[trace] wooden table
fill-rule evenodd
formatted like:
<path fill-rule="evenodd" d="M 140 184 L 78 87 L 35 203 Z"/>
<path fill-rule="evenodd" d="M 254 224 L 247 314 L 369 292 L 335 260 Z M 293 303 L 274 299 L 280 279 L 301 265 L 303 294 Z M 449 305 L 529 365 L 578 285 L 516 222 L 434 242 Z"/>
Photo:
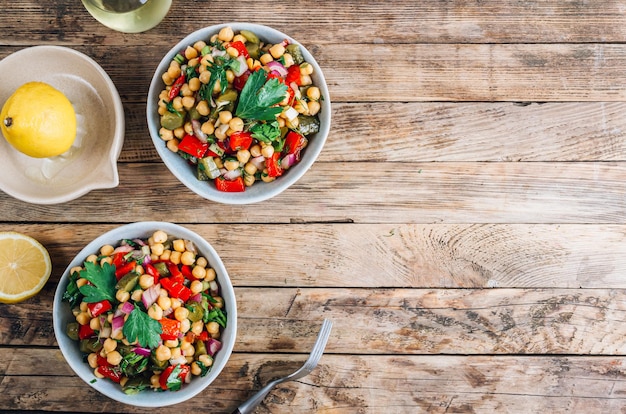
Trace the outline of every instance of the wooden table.
<path fill-rule="evenodd" d="M 120 185 L 115 189 L 95 191 L 64 205 L 31 205 L 0 193 L 0 231 L 15 230 L 38 238 L 50 251 L 55 269 L 41 294 L 18 305 L 0 305 L 0 409 L 21 411 L 153 412 L 116 403 L 88 387 L 70 369 L 57 348 L 52 328 L 51 301 L 62 271 L 81 247 L 101 233 L 125 223 L 147 220 L 173 221 L 196 231 L 212 243 L 223 259 L 234 283 L 239 307 L 239 331 L 234 354 L 217 382 L 196 398 L 163 411 L 228 413 L 273 377 L 296 369 L 306 358 L 323 318 L 332 318 L 335 326 L 319 367 L 306 378 L 277 387 L 257 413 L 325 413 L 616 412 L 626 405 L 626 290 L 626 4 L 622 1 L 347 1 L 176 1 L 162 25 L 142 34 L 119 34 L 95 22 L 78 1 L 0 0 L 0 58 L 34 44 L 63 45 L 90 55 L 108 72 L 121 94 L 126 114 L 126 139 L 119 161 Z M 333 106 L 331 134 L 318 161 L 296 185 L 272 200 L 249 206 L 229 206 L 206 201 L 180 185 L 159 159 L 148 134 L 145 116 L 147 87 L 157 63 L 170 46 L 197 28 L 230 21 L 248 21 L 272 26 L 300 40 L 316 56 L 328 81 Z M 46 62 L 32 62 L 45 72 Z"/>

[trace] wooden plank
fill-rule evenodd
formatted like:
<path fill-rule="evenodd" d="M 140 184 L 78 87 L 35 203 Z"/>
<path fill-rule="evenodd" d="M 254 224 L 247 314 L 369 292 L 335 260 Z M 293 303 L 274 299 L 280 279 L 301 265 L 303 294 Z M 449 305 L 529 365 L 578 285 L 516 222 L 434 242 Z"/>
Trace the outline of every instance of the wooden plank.
<path fill-rule="evenodd" d="M 395 1 L 393 7 L 377 1 L 344 1 L 339 3 L 331 0 L 317 1 L 314 8 L 307 1 L 291 1 L 288 7 L 265 1 L 241 1 L 236 3 L 220 0 L 194 1 L 194 18 L 190 20 L 188 6 L 175 3 L 163 22 L 156 29 L 140 34 L 123 34 L 105 29 L 85 11 L 80 3 L 47 5 L 34 0 L 4 1 L 0 2 L 5 17 L 0 22 L 0 33 L 11 33 L 11 43 L 16 44 L 50 43 L 81 44 L 92 43 L 114 45 L 122 44 L 130 40 L 150 44 L 179 39 L 198 28 L 224 22 L 224 16 L 228 15 L 227 21 L 244 21 L 268 25 L 283 31 L 305 43 L 352 43 L 356 41 L 364 43 L 506 43 L 623 42 L 626 38 L 626 18 L 620 1 L 597 1 L 588 3 L 547 1 L 490 0 L 477 2 Z M 325 29 L 320 30 L 321 21 Z"/>
<path fill-rule="evenodd" d="M 313 372 L 302 380 L 285 383 L 277 387 L 256 411 L 262 413 L 316 412 L 321 413 L 373 413 L 391 411 L 398 413 L 533 412 L 567 413 L 572 412 L 618 412 L 625 402 L 624 360 L 618 357 L 534 357 L 512 356 L 494 357 L 472 356 L 431 356 L 373 355 L 351 356 L 326 354 Z M 21 410 L 68 411 L 67 400 L 74 401 L 73 409 L 83 412 L 113 412 L 148 413 L 154 411 L 120 404 L 97 393 L 70 372 L 57 350 L 48 349 L 39 351 L 26 348 L 0 348 L 1 364 L 6 370 L 0 377 L 0 407 Z M 166 412 L 186 412 L 206 410 L 209 405 L 212 413 L 228 413 L 269 380 L 295 370 L 305 359 L 306 355 L 289 355 L 235 353 L 218 378 L 207 390 L 190 400 L 175 407 L 160 409 Z M 26 370 L 10 369 L 17 364 L 25 365 Z M 28 363 L 42 357 L 46 364 Z"/>
<path fill-rule="evenodd" d="M 135 163 L 120 165 L 120 184 L 117 188 L 94 191 L 72 202 L 72 210 L 65 205 L 33 205 L 16 200 L 5 194 L 0 195 L 5 222 L 127 222 L 145 220 L 163 220 L 184 223 L 293 223 L 316 222 L 397 223 L 563 223 L 620 223 L 626 220 L 626 164 L 607 162 L 557 163 L 530 162 L 510 163 L 417 163 L 321 162 L 315 164 L 296 184 L 278 196 L 261 204 L 240 206 L 219 204 L 202 199 L 180 184 L 164 165 Z M 126 199 L 121 214 L 112 214 L 110 210 L 102 207 L 102 199 Z M 176 210 L 175 216 L 163 205 L 173 199 L 185 208 Z"/>
<path fill-rule="evenodd" d="M 338 102 L 333 104 L 331 133 L 319 158 L 321 162 L 349 162 L 360 161 L 379 162 L 484 161 L 496 162 L 517 161 L 621 161 L 626 159 L 626 102 L 588 102 L 531 104 L 521 103 L 463 103 L 399 102 L 358 104 Z M 127 130 L 123 149 L 120 162 L 161 162 L 150 138 L 146 125 L 144 104 L 131 103 L 125 106 Z"/>
<path fill-rule="evenodd" d="M 313 52 L 323 70 L 327 81 L 332 102 L 370 102 L 374 101 L 395 102 L 446 101 L 528 101 L 532 102 L 557 101 L 626 101 L 626 44 L 583 44 L 458 44 L 453 46 L 436 44 L 337 44 L 316 48 Z M 136 59 L 137 46 L 103 46 L 89 44 L 75 48 L 100 62 L 112 79 L 125 102 L 144 102 L 155 68 L 169 47 L 148 45 L 141 50 L 145 56 L 155 56 L 153 65 Z M 376 70 L 354 70 L 369 67 L 373 57 L 386 64 L 376 66 Z M 2 46 L 0 50 L 0 58 L 20 48 Z M 128 65 L 117 65 L 118 60 L 128 61 Z M 108 58 L 115 53 L 116 59 Z"/>
<path fill-rule="evenodd" d="M 190 224 L 184 225 L 208 240 L 219 253 L 235 286 L 321 287 L 392 288 L 485 288 L 489 287 L 528 288 L 607 288 L 626 289 L 626 227 L 622 225 L 589 225 L 567 224 L 560 225 L 486 224 L 379 224 L 367 225 L 343 223 L 321 224 L 268 225 L 260 224 Z M 0 224 L 0 231 L 19 231 L 37 238 L 50 252 L 53 264 L 53 273 L 47 288 L 50 295 L 66 266 L 87 242 L 116 226 L 84 224 L 51 225 L 43 224 Z M 263 234 L 268 242 L 258 243 L 258 234 Z M 298 237 L 285 237 L 287 233 Z"/>
<path fill-rule="evenodd" d="M 238 316 L 237 352 L 306 352 L 313 344 L 322 319 L 330 318 L 335 324 L 328 346 L 329 353 L 346 354 L 405 354 L 421 355 L 444 354 L 477 355 L 487 354 L 500 355 L 517 354 L 540 355 L 622 355 L 626 353 L 622 327 L 626 309 L 626 291 L 622 289 L 398 289 L 328 288 L 282 288 L 274 286 L 236 288 Z M 55 344 L 50 310 L 52 293 L 49 289 L 19 306 L 0 306 L 0 336 L 4 345 L 25 346 L 51 346 Z"/>

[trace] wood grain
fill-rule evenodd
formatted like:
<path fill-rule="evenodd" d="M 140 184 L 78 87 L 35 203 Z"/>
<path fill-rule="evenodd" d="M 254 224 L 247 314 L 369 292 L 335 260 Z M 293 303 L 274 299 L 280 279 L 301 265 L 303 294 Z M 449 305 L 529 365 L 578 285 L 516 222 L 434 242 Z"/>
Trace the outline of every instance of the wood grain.
<path fill-rule="evenodd" d="M 329 414 L 342 413 L 374 413 L 392 409 L 394 413 L 549 412 L 553 413 L 588 412 L 619 412 L 625 401 L 624 363 L 621 357 L 580 357 L 572 356 L 530 357 L 508 356 L 496 357 L 474 356 L 408 356 L 372 355 L 350 356 L 326 354 L 312 374 L 298 381 L 285 383 L 277 387 L 256 411 L 261 414 L 272 413 L 312 412 Z M 21 410 L 64 411 L 68 400 L 72 399 L 77 410 L 87 412 L 98 406 L 98 411 L 111 412 L 149 413 L 154 411 L 119 404 L 104 397 L 83 384 L 64 364 L 58 351 L 18 350 L 23 357 L 17 362 L 14 348 L 1 348 L 0 367 L 7 370 L 0 387 L 0 406 Z M 271 379 L 295 370 L 306 358 L 301 355 L 252 354 L 240 353 L 234 355 L 216 381 L 207 390 L 188 402 L 158 410 L 165 413 L 206 411 L 208 406 L 213 414 L 229 413 L 251 394 Z M 33 378 L 25 375 L 36 375 L 41 391 L 31 392 Z M 23 361 L 46 360 L 46 365 L 23 363 Z M 18 363 L 25 366 L 21 370 L 11 369 Z M 394 401 L 388 400 L 391 393 Z"/>

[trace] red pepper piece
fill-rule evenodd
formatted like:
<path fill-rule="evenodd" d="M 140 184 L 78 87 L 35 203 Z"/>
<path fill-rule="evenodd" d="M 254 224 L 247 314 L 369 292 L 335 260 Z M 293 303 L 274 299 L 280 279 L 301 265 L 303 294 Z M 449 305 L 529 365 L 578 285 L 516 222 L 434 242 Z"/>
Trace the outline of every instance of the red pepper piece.
<path fill-rule="evenodd" d="M 170 262 L 166 264 L 170 273 L 170 279 L 174 282 L 181 282 L 181 284 L 184 280 L 184 277 L 181 271 L 176 264 Z"/>
<path fill-rule="evenodd" d="M 178 146 L 178 149 L 184 152 L 197 158 L 203 158 L 207 152 L 209 147 L 209 144 L 201 141 L 196 137 L 194 135 L 186 134 L 180 142 Z"/>
<path fill-rule="evenodd" d="M 159 272 L 157 270 L 152 264 L 148 263 L 144 263 L 143 266 L 146 273 L 154 278 L 154 284 L 157 284 L 159 280 L 160 276 Z"/>
<path fill-rule="evenodd" d="M 234 42 L 230 42 L 228 46 L 231 47 L 235 48 L 239 53 L 239 54 L 247 59 L 250 57 L 249 53 L 243 42 L 239 41 L 232 41 Z"/>
<path fill-rule="evenodd" d="M 117 280 L 119 280 L 124 276 L 134 270 L 136 266 L 136 261 L 132 261 L 122 265 L 121 267 L 117 267 L 115 271 L 115 275 Z"/>
<path fill-rule="evenodd" d="M 203 330 L 199 335 L 196 335 L 197 340 L 199 340 L 203 342 L 205 342 L 209 340 L 209 336 L 208 332 Z"/>
<path fill-rule="evenodd" d="M 170 365 L 160 374 L 159 381 L 160 385 L 163 390 L 168 390 L 167 383 L 169 377 L 177 366 L 180 366 L 180 371 L 178 376 L 184 384 L 185 383 L 188 375 L 190 374 L 190 369 L 189 365 Z"/>
<path fill-rule="evenodd" d="M 181 265 L 181 272 L 186 279 L 190 280 L 194 280 L 196 279 L 193 275 L 191 266 L 187 265 Z"/>
<path fill-rule="evenodd" d="M 265 164 L 268 171 L 268 176 L 273 177 L 277 177 L 283 174 L 283 170 L 279 162 L 280 152 L 274 152 L 271 158 L 266 159 Z"/>
<path fill-rule="evenodd" d="M 229 138 L 229 146 L 232 151 L 237 151 L 243 149 L 249 149 L 253 141 L 253 136 L 248 132 L 243 131 L 239 132 L 233 132 Z"/>
<path fill-rule="evenodd" d="M 284 150 L 283 151 L 287 154 L 294 154 L 298 162 L 300 159 L 300 155 L 301 151 L 306 145 L 308 141 L 304 136 L 294 131 L 289 131 L 285 138 Z"/>
<path fill-rule="evenodd" d="M 159 321 L 162 327 L 162 332 L 160 336 L 164 340 L 174 340 L 179 339 L 180 332 L 180 321 L 167 318 L 163 318 Z"/>
<path fill-rule="evenodd" d="M 126 261 L 123 257 L 127 254 L 126 253 L 120 252 L 117 253 L 115 253 L 112 258 L 112 263 L 116 268 L 121 266 L 126 263 Z"/>
<path fill-rule="evenodd" d="M 80 340 L 91 338 L 95 336 L 95 331 L 91 328 L 89 324 L 85 324 L 87 325 L 80 325 L 78 335 Z"/>
<path fill-rule="evenodd" d="M 236 90 L 241 91 L 245 85 L 251 73 L 248 69 L 247 71 L 242 74 L 241 76 L 237 77 L 233 80 L 233 86 Z"/>
<path fill-rule="evenodd" d="M 117 383 L 119 383 L 121 379 L 121 373 L 117 370 L 111 367 L 107 366 L 98 366 L 97 371 L 102 375 L 107 378 L 108 378 Z"/>
<path fill-rule="evenodd" d="M 177 96 L 178 96 L 183 84 L 184 84 L 186 79 L 184 74 L 181 74 L 175 81 L 172 85 L 168 95 L 169 101 L 171 101 Z"/>
<path fill-rule="evenodd" d="M 88 303 L 87 306 L 92 316 L 92 317 L 96 317 L 112 309 L 112 304 L 107 300 L 103 300 L 101 301 L 92 303 Z"/>
<path fill-rule="evenodd" d="M 245 184 L 241 176 L 233 180 L 227 180 L 222 177 L 217 177 L 214 182 L 218 191 L 229 192 L 241 192 L 245 191 Z"/>
<path fill-rule="evenodd" d="M 288 85 L 291 85 L 291 83 L 295 83 L 296 85 L 301 86 L 301 78 L 300 67 L 297 65 L 291 65 L 287 70 L 288 72 L 285 79 L 285 83 Z"/>
<path fill-rule="evenodd" d="M 191 295 L 191 290 L 182 283 L 178 281 L 174 281 L 170 278 L 162 278 L 160 282 L 162 287 L 167 290 L 170 296 L 174 298 L 178 298 L 185 302 L 188 300 Z"/>

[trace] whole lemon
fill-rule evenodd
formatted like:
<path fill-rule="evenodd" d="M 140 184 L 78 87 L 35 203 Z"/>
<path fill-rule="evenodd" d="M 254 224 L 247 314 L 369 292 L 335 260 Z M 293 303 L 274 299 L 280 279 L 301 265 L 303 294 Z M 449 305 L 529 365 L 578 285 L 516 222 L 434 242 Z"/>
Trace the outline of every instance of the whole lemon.
<path fill-rule="evenodd" d="M 29 156 L 36 158 L 45 158 L 59 155 L 70 149 L 76 137 L 77 126 L 75 110 L 67 97 L 61 92 L 48 84 L 41 82 L 29 82 L 20 86 L 9 98 L 4 104 L 0 113 L 0 128 L 6 140 L 17 150 Z"/>

